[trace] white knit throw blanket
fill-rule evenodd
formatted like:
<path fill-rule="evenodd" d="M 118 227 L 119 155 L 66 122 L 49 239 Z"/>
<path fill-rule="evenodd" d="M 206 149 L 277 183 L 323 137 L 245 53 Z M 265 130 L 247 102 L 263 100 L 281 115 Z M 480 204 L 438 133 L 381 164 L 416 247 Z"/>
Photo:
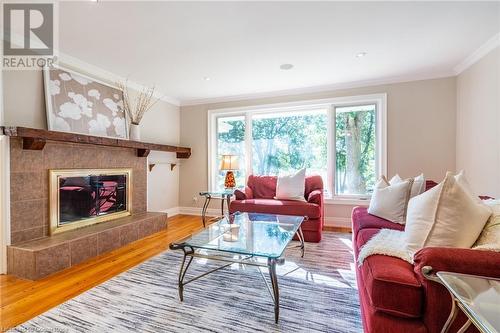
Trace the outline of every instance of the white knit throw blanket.
<path fill-rule="evenodd" d="M 407 251 L 405 241 L 405 235 L 404 231 L 401 231 L 389 229 L 382 229 L 361 247 L 358 258 L 358 265 L 361 266 L 366 258 L 371 255 L 378 254 L 396 257 L 404 260 L 412 264 L 413 264 L 413 256 Z"/>

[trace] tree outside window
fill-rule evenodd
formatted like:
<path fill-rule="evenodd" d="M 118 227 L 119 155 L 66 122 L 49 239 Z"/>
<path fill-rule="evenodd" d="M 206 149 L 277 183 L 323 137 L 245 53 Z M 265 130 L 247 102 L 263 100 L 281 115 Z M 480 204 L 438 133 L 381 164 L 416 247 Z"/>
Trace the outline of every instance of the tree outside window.
<path fill-rule="evenodd" d="M 372 192 L 376 179 L 376 105 L 357 106 L 339 107 L 335 108 L 335 132 L 336 152 L 335 193 L 341 195 L 347 195 L 366 194 Z"/>
<path fill-rule="evenodd" d="M 228 154 L 239 156 L 239 169 L 235 173 L 238 188 L 245 185 L 247 173 L 259 175 L 268 175 L 289 174 L 306 167 L 308 174 L 321 174 L 326 190 L 334 190 L 328 194 L 335 198 L 365 198 L 371 194 L 379 173 L 385 172 L 385 101 L 384 94 L 333 99 L 331 103 L 305 105 L 299 107 L 265 110 L 224 111 L 213 111 L 211 126 L 216 126 L 215 137 L 212 142 L 216 143 L 216 156 L 211 157 L 213 189 L 222 189 L 225 175 L 219 168 L 221 155 Z"/>

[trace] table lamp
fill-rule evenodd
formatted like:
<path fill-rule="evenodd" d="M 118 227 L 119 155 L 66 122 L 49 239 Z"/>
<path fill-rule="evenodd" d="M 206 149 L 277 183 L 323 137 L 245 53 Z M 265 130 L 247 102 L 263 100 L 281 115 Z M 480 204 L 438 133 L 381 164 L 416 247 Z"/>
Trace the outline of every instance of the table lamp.
<path fill-rule="evenodd" d="M 235 187 L 236 187 L 236 183 L 233 171 L 239 169 L 238 159 L 238 155 L 222 155 L 221 162 L 220 170 L 223 171 L 227 171 L 225 178 L 224 187 L 227 189 L 231 189 Z"/>

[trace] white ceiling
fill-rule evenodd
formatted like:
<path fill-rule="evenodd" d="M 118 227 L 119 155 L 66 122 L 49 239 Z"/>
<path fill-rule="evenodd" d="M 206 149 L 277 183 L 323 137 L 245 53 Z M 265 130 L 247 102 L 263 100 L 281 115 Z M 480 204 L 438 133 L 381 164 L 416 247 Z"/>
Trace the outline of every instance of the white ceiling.
<path fill-rule="evenodd" d="M 434 77 L 451 75 L 454 67 L 500 31 L 500 2 L 232 2 L 109 2 L 102 0 L 96 3 L 89 0 L 77 2 L 60 2 L 59 47 L 62 52 L 121 76 L 147 84 L 155 84 L 161 91 L 185 104 L 205 99 L 250 95 L 261 93 L 401 77 Z M 286 72 L 278 68 L 282 63 L 291 63 L 296 67 Z M 356 58 L 359 52 L 367 52 L 366 57 Z"/>

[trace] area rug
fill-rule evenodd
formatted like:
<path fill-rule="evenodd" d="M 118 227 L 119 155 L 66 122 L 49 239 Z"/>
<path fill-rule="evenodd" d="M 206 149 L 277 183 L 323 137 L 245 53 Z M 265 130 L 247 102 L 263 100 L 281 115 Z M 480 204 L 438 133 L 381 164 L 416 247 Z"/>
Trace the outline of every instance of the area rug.
<path fill-rule="evenodd" d="M 234 264 L 185 286 L 184 302 L 179 302 L 177 282 L 182 255 L 174 251 L 167 251 L 133 268 L 23 324 L 13 329 L 12 332 L 93 332 L 97 333 L 112 332 L 314 332 L 342 333 L 362 332 L 350 234 L 326 232 L 320 244 L 306 243 L 306 256 L 301 259 L 299 250 L 291 248 L 285 253 L 286 262 L 277 269 L 280 288 L 281 313 L 279 323 L 275 324 L 272 300 L 257 267 Z M 199 274 L 217 266 L 219 264 L 198 258 L 191 265 L 187 277 Z"/>

